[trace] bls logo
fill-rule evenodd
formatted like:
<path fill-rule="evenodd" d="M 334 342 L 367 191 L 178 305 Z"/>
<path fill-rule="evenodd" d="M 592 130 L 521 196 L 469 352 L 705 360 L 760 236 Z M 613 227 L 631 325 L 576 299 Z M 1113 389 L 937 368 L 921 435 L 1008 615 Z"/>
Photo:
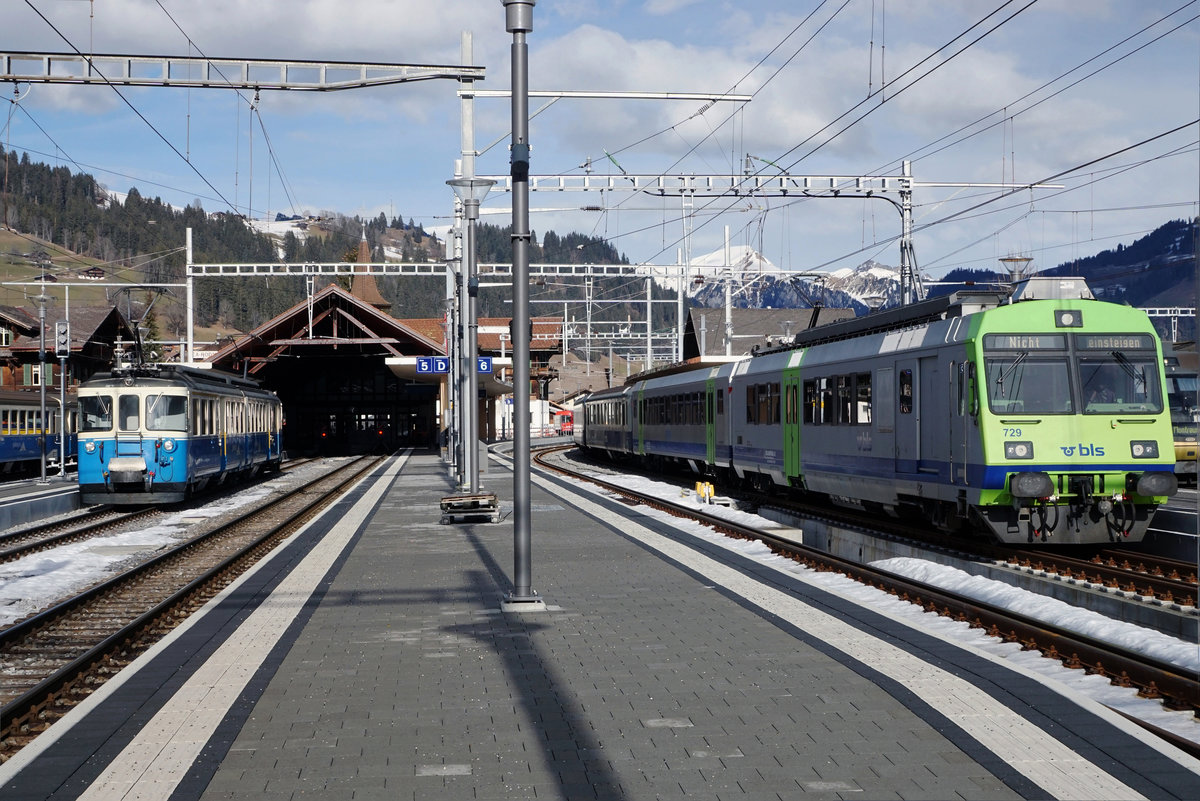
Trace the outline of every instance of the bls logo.
<path fill-rule="evenodd" d="M 1060 446 L 1065 456 L 1070 457 L 1077 455 L 1081 457 L 1094 456 L 1100 457 L 1105 455 L 1104 447 L 1092 444 L 1083 444 L 1081 443 L 1076 446 Z"/>

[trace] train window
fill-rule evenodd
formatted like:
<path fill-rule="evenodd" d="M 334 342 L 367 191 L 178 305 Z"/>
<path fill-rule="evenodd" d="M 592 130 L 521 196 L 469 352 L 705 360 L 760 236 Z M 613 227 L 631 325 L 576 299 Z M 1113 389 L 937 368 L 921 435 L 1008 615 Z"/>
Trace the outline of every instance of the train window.
<path fill-rule="evenodd" d="M 1069 365 L 1066 358 L 1046 358 L 1030 357 L 1027 351 L 1013 354 L 989 354 L 985 360 L 985 375 L 990 408 L 996 413 L 1073 413 L 1073 407 Z"/>
<path fill-rule="evenodd" d="M 855 402 L 856 424 L 869 425 L 872 421 L 871 374 L 866 372 L 855 375 Z"/>
<path fill-rule="evenodd" d="M 146 427 L 150 430 L 187 431 L 187 400 L 186 396 L 166 395 L 147 395 L 146 400 Z"/>
<path fill-rule="evenodd" d="M 716 413 L 719 415 L 724 415 L 724 402 L 725 392 L 722 387 L 718 386 L 716 392 Z"/>
<path fill-rule="evenodd" d="M 913 407 L 913 378 L 911 369 L 900 370 L 898 386 L 898 391 L 899 409 L 901 414 L 908 414 L 912 413 Z"/>
<path fill-rule="evenodd" d="M 818 394 L 815 380 L 810 379 L 803 382 L 803 423 L 810 424 L 818 422 L 819 416 L 816 411 L 818 400 Z"/>
<path fill-rule="evenodd" d="M 818 380 L 820 415 L 820 422 L 823 424 L 832 424 L 835 422 L 834 417 L 835 413 L 833 387 L 832 379 L 828 378 L 822 378 Z"/>
<path fill-rule="evenodd" d="M 1079 374 L 1084 414 L 1120 413 L 1127 414 L 1157 414 L 1162 412 L 1161 381 L 1154 352 L 1124 352 L 1115 350 L 1107 353 L 1079 355 Z"/>
<path fill-rule="evenodd" d="M 761 384 L 757 386 L 758 398 L 758 409 L 756 419 L 757 422 L 763 424 L 770 424 L 773 418 L 772 413 L 771 385 L 765 384 Z"/>
<path fill-rule="evenodd" d="M 854 423 L 853 406 L 852 380 L 852 376 L 837 376 L 835 390 L 836 398 L 836 423 L 849 425 Z"/>
<path fill-rule="evenodd" d="M 97 396 L 83 396 L 79 397 L 80 419 L 80 430 L 85 432 L 100 431 L 111 431 L 113 424 L 113 400 L 111 396 L 99 395 Z"/>
<path fill-rule="evenodd" d="M 757 410 L 756 389 L 756 385 L 747 385 L 746 390 L 746 423 L 753 424 L 757 422 L 756 418 Z"/>
<path fill-rule="evenodd" d="M 118 397 L 117 414 L 118 427 L 119 431 L 136 431 L 140 426 L 139 396 L 124 394 Z"/>

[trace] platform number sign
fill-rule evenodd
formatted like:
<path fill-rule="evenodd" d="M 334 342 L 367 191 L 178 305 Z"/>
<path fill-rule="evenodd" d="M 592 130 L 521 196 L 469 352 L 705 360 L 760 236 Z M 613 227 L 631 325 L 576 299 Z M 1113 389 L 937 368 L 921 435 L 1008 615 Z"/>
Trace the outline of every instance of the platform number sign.
<path fill-rule="evenodd" d="M 441 374 L 449 372 L 449 357 L 418 357 L 416 361 L 416 372 L 419 374 Z"/>
<path fill-rule="evenodd" d="M 489 374 L 493 373 L 493 365 L 491 357 L 477 357 L 477 373 L 484 374 Z"/>

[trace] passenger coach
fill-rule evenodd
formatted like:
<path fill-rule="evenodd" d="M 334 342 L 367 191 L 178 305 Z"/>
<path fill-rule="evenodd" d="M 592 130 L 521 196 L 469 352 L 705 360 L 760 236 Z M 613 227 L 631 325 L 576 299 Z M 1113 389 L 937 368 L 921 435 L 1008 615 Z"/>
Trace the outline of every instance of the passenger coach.
<path fill-rule="evenodd" d="M 79 387 L 79 483 L 82 503 L 134 504 L 178 502 L 207 485 L 278 468 L 282 459 L 282 410 L 278 397 L 249 380 L 214 371 L 170 365 L 118 369 L 92 378 Z"/>
<path fill-rule="evenodd" d="M 584 398 L 584 418 L 599 431 L 584 430 L 583 446 L 655 463 L 678 462 L 698 472 L 767 489 L 784 488 L 822 495 L 837 503 L 893 515 L 912 513 L 945 530 L 981 531 L 1003 542 L 1103 543 L 1140 541 L 1157 506 L 1176 491 L 1174 448 L 1158 337 L 1144 311 L 1094 300 L 1083 280 L 1039 278 L 1023 281 L 1013 293 L 970 291 L 803 332 L 790 344 L 735 363 L 643 380 Z"/>

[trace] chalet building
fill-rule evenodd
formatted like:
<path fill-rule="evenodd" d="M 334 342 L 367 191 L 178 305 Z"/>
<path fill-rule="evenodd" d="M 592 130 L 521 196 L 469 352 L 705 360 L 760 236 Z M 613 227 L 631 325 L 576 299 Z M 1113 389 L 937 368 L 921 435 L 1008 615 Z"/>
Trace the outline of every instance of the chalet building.
<path fill-rule="evenodd" d="M 72 305 L 69 311 L 69 355 L 66 361 L 66 380 L 69 388 L 99 372 L 110 369 L 119 343 L 128 350 L 136 340 L 136 333 L 133 327 L 118 309 L 112 307 Z M 43 367 L 40 357 L 42 337 L 39 331 L 39 314 L 36 308 L 0 306 L 0 390 L 32 390 L 43 385 Z M 60 314 L 56 309 L 47 313 L 44 331 L 46 355 L 44 382 L 47 387 L 59 387 L 63 381 L 62 364 L 57 354 L 56 327 Z"/>

